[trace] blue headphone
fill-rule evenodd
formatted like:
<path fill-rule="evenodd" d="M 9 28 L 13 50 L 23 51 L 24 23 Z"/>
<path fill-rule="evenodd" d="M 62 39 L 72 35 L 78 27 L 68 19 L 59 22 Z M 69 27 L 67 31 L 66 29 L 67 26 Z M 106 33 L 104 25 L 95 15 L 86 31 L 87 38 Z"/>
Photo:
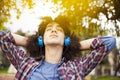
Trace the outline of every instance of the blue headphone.
<path fill-rule="evenodd" d="M 67 48 L 69 46 L 71 41 L 70 37 L 66 37 L 64 40 L 64 44 Z M 38 39 L 38 45 L 41 47 L 45 46 L 44 45 L 44 43 L 42 39 L 42 36 L 39 36 Z"/>

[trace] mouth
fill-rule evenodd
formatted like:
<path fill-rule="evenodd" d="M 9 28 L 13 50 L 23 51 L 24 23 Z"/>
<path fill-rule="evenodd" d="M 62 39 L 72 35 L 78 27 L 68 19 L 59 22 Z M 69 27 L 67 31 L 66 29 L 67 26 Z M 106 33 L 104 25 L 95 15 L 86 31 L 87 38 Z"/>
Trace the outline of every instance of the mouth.
<path fill-rule="evenodd" d="M 53 34 L 51 35 L 49 36 L 51 37 L 57 37 L 57 35 Z"/>

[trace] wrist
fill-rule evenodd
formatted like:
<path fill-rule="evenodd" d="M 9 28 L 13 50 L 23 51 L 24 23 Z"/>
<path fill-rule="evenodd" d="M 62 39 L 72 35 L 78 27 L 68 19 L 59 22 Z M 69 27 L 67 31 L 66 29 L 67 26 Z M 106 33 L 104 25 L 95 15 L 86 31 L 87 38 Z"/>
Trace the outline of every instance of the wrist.
<path fill-rule="evenodd" d="M 5 34 L 5 32 L 0 30 L 0 35 L 1 35 Z"/>

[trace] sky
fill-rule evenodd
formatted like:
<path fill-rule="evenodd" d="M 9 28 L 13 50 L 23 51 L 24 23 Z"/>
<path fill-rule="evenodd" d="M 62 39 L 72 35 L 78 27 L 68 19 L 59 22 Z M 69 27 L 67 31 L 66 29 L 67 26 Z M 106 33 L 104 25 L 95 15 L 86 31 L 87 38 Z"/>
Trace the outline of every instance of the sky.
<path fill-rule="evenodd" d="M 37 30 L 39 23 L 40 25 L 41 20 L 40 19 L 41 16 L 52 16 L 50 17 L 55 18 L 58 14 L 59 16 L 60 11 L 58 11 L 55 13 L 54 14 L 51 8 L 51 5 L 54 9 L 57 7 L 53 6 L 53 3 L 49 2 L 44 4 L 47 4 L 43 6 L 44 0 L 42 2 L 38 1 L 40 2 L 36 2 L 36 6 L 32 9 L 31 10 L 27 9 L 27 8 L 22 11 L 22 14 L 21 14 L 19 19 L 16 19 L 16 12 L 15 14 L 14 10 L 11 10 L 10 14 L 11 12 L 11 17 L 7 23 L 5 23 L 5 27 L 7 28 L 12 32 L 16 32 L 18 30 L 22 30 L 23 32 L 27 32 L 30 31 L 28 32 L 33 33 Z"/>

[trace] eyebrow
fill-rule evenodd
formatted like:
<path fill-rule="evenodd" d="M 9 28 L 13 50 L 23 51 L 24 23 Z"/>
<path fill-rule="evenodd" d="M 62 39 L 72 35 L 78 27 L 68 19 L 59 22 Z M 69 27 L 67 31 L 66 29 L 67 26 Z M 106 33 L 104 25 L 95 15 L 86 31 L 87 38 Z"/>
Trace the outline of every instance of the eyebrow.
<path fill-rule="evenodd" d="M 54 24 L 48 24 L 46 28 L 50 27 L 54 27 L 52 25 Z M 59 27 L 62 28 L 59 24 L 55 24 L 58 25 L 55 27 Z"/>

